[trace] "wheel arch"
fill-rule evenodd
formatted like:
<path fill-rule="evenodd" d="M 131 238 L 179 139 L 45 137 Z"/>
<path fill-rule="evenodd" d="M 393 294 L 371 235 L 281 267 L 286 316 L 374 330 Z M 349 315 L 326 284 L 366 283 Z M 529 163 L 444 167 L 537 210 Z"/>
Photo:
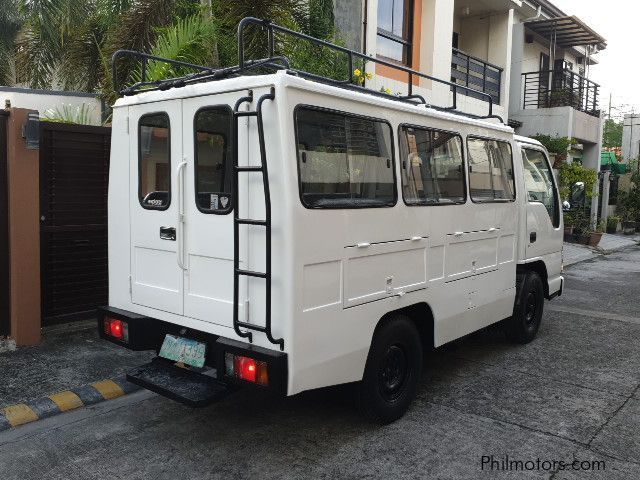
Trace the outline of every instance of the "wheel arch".
<path fill-rule="evenodd" d="M 548 274 L 546 264 L 541 260 L 537 260 L 532 262 L 524 264 L 519 264 L 517 267 L 517 273 L 534 272 L 538 274 L 541 278 L 543 283 L 544 293 L 545 299 L 550 299 L 549 291 Z"/>
<path fill-rule="evenodd" d="M 373 338 L 381 327 L 395 315 L 398 314 L 408 317 L 416 327 L 419 333 L 423 348 L 425 352 L 432 350 L 435 346 L 434 337 L 434 318 L 432 308 L 425 302 L 420 302 L 405 307 L 387 312 L 378 322 L 373 333 Z"/>

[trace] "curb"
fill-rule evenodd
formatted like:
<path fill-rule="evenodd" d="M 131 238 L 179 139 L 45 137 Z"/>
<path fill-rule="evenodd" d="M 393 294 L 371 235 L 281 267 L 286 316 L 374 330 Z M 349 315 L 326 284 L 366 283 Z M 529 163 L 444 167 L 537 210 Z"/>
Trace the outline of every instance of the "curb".
<path fill-rule="evenodd" d="M 5 407 L 0 409 L 0 432 L 39 420 L 83 407 L 92 405 L 120 397 L 141 389 L 142 388 L 127 381 L 124 375 L 112 379 L 108 379 L 32 400 L 27 402 Z"/>

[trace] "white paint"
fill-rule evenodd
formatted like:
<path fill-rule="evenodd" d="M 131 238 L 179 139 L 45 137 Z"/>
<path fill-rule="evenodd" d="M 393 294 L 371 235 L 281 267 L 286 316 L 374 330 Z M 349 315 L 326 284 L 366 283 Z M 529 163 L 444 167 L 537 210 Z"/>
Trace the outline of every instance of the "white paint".
<path fill-rule="evenodd" d="M 73 92 L 62 92 L 22 89 L 10 88 L 0 86 L 0 108 L 3 108 L 8 100 L 13 108 L 20 108 L 36 110 L 42 115 L 48 110 L 62 109 L 66 106 L 74 110 L 81 108 L 84 104 L 89 110 L 89 115 L 92 125 L 100 125 L 101 121 L 102 109 L 100 99 L 95 95 L 80 93 L 74 96 Z"/>
<path fill-rule="evenodd" d="M 514 306 L 516 265 L 537 259 L 527 258 L 526 207 L 519 142 L 509 127 L 324 85 L 279 72 L 273 75 L 241 77 L 165 91 L 148 92 L 120 99 L 115 106 L 109 197 L 109 256 L 110 306 L 241 341 L 232 328 L 230 299 L 233 277 L 227 265 L 233 240 L 229 215 L 215 217 L 198 211 L 194 202 L 192 157 L 193 115 L 200 105 L 230 105 L 253 89 L 256 99 L 274 85 L 276 100 L 264 102 L 264 123 L 273 212 L 272 257 L 273 276 L 272 313 L 274 337 L 283 337 L 289 364 L 288 393 L 293 394 L 309 389 L 361 380 L 374 329 L 380 318 L 389 312 L 418 303 L 428 303 L 435 317 L 434 334 L 436 347 L 510 316 Z M 490 137 L 511 143 L 517 194 L 515 202 L 452 205 L 408 207 L 400 195 L 394 207 L 332 210 L 308 210 L 300 203 L 293 109 L 301 103 L 383 119 L 391 123 L 395 153 L 394 166 L 397 180 L 401 178 L 397 134 L 400 124 L 411 123 L 472 135 Z M 183 196 L 175 186 L 171 207 L 163 212 L 144 210 L 137 198 L 137 123 L 141 113 L 166 110 L 172 121 L 172 183 L 180 181 L 175 162 L 186 161 Z M 242 166 L 256 161 L 257 141 L 255 119 L 241 124 L 239 161 Z M 250 269 L 262 270 L 264 233 L 243 235 L 248 245 L 241 247 L 241 259 Z M 256 279 L 240 295 L 249 302 L 248 320 L 261 325 L 264 320 L 264 289 Z M 263 201 L 261 182 L 249 181 L 241 195 L 241 215 L 258 215 Z M 178 226 L 179 202 L 184 206 L 184 237 L 181 246 L 158 239 L 159 226 Z M 541 259 L 553 275 L 560 270 L 560 255 L 555 253 Z M 254 342 L 261 347 L 276 349 L 263 334 L 254 333 Z M 562 238 L 542 240 L 557 252 L 561 252 Z M 185 271 L 178 266 L 179 249 L 183 251 Z M 133 298 L 128 290 L 128 275 L 133 274 Z M 127 116 L 132 124 L 129 135 L 126 131 Z"/>

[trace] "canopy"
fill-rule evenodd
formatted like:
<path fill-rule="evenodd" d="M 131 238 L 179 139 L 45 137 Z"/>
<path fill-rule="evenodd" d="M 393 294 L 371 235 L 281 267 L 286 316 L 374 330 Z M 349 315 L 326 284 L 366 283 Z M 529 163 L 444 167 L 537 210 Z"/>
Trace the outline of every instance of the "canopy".
<path fill-rule="evenodd" d="M 611 172 L 618 174 L 622 174 L 626 173 L 626 169 L 627 165 L 619 162 L 615 153 L 613 152 L 605 151 L 601 153 L 601 166 L 606 167 L 611 170 Z"/>
<path fill-rule="evenodd" d="M 550 40 L 555 40 L 555 44 L 561 47 L 574 47 L 579 46 L 594 45 L 598 46 L 599 50 L 604 50 L 607 45 L 605 39 L 593 30 L 578 18 L 574 16 L 564 16 L 555 18 L 535 20 L 524 23 L 527 27 L 536 33 Z"/>

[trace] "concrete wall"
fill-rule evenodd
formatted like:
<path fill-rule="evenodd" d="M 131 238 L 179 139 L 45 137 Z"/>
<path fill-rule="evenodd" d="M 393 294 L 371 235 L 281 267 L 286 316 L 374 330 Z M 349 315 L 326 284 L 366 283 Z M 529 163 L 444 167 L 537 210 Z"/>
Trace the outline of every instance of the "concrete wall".
<path fill-rule="evenodd" d="M 0 87 L 0 107 L 5 105 L 8 100 L 12 107 L 29 109 L 38 111 L 42 117 L 46 110 L 57 108 L 61 110 L 65 104 L 73 109 L 86 105 L 90 111 L 91 124 L 97 125 L 101 125 L 102 109 L 100 99 L 94 94 L 78 92 L 71 92 L 38 90 L 9 87 Z"/>
<path fill-rule="evenodd" d="M 623 157 L 626 162 L 636 159 L 640 156 L 640 115 L 625 115 L 624 119 L 623 136 L 622 145 Z"/>
<path fill-rule="evenodd" d="M 363 51 L 363 2 L 360 0 L 334 0 L 334 15 L 336 28 L 340 33 L 340 37 L 345 43 L 345 47 L 361 52 Z"/>

